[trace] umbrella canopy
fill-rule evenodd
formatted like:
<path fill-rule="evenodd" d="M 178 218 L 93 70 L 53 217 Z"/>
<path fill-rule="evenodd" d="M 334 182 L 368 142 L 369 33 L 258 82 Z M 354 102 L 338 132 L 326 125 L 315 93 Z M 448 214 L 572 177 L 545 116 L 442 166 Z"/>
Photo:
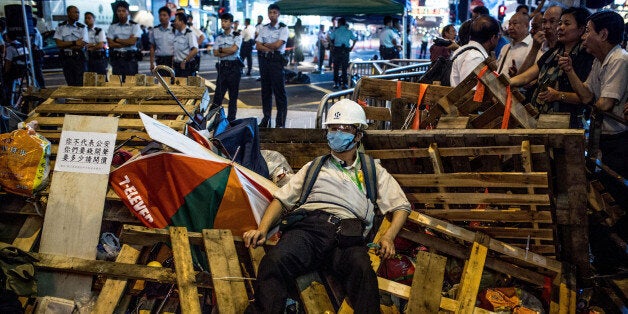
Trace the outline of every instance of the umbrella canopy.
<path fill-rule="evenodd" d="M 345 0 L 341 1 L 335 0 L 321 0 L 317 1 L 305 0 L 281 0 L 275 3 L 278 4 L 281 10 L 281 14 L 290 15 L 310 15 L 333 16 L 347 16 L 361 14 L 375 14 L 379 15 L 396 14 L 402 14 L 405 6 L 406 0 Z"/>
<path fill-rule="evenodd" d="M 171 225 L 187 227 L 191 231 L 199 232 L 207 228 L 230 229 L 234 234 L 241 235 L 244 231 L 257 228 L 259 219 L 272 199 L 271 193 L 245 173 L 230 163 L 199 158 L 177 153 L 156 153 L 130 161 L 111 173 L 110 184 L 126 205 L 147 227 L 162 228 Z"/>

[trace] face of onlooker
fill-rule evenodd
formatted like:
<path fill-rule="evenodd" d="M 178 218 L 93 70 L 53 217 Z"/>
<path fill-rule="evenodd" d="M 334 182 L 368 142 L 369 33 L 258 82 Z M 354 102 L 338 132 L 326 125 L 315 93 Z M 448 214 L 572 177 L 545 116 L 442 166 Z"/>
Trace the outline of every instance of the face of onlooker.
<path fill-rule="evenodd" d="M 562 12 L 560 8 L 556 7 L 552 7 L 547 10 L 543 16 L 543 20 L 542 25 L 545 35 L 546 40 L 551 41 L 555 40 L 559 21 L 560 21 L 560 15 Z"/>
<path fill-rule="evenodd" d="M 571 14 L 563 14 L 560 19 L 557 34 L 557 38 L 560 43 L 565 44 L 570 44 L 578 42 L 581 38 L 584 32 L 584 27 L 580 27 L 578 26 L 574 16 Z"/>
<path fill-rule="evenodd" d="M 121 23 L 126 23 L 129 14 L 128 10 L 124 7 L 120 5 L 116 10 L 116 12 L 117 16 Z"/>
<path fill-rule="evenodd" d="M 70 7 L 67 13 L 68 17 L 68 19 L 72 22 L 74 22 L 78 20 L 80 15 L 79 9 L 75 7 L 71 7 L 71 9 Z"/>
<path fill-rule="evenodd" d="M 529 27 L 528 22 L 526 15 L 519 13 L 515 13 L 512 17 L 509 22 L 507 32 L 510 37 L 516 42 L 520 42 L 522 40 L 528 35 L 529 31 L 528 32 Z"/>
<path fill-rule="evenodd" d="M 542 30 L 542 15 L 540 14 L 536 14 L 532 19 L 530 23 L 530 29 L 529 33 L 533 35 Z"/>
<path fill-rule="evenodd" d="M 159 20 L 162 25 L 164 25 L 168 23 L 170 19 L 170 18 L 169 14 L 165 11 L 161 11 L 159 14 Z"/>
<path fill-rule="evenodd" d="M 278 21 L 279 15 L 280 17 L 280 13 L 278 10 L 274 9 L 270 9 L 269 11 L 268 9 L 268 16 L 271 22 L 271 25 L 275 25 Z"/>
<path fill-rule="evenodd" d="M 589 21 L 588 20 L 585 30 L 584 34 L 582 36 L 583 41 L 583 45 L 590 54 L 594 54 L 598 48 L 602 46 L 603 41 L 600 33 L 596 32 L 594 26 L 593 22 Z"/>
<path fill-rule="evenodd" d="M 454 41 L 457 35 L 457 32 L 455 28 L 456 27 L 450 27 L 450 29 L 444 33 L 445 40 L 446 39 L 448 39 Z"/>

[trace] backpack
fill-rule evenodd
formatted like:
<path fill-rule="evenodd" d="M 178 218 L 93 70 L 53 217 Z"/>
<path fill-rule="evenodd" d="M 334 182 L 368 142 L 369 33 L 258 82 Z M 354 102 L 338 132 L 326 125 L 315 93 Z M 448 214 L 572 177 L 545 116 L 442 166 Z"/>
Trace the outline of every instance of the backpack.
<path fill-rule="evenodd" d="M 303 219 L 307 216 L 307 212 L 297 209 L 305 203 L 313 187 L 321 168 L 332 155 L 328 154 L 314 158 L 306 173 L 300 197 L 293 208 L 296 209 L 287 216 L 282 218 L 279 226 L 282 231 L 287 229 L 295 223 Z M 367 197 L 374 206 L 375 215 L 373 225 L 366 239 L 371 241 L 377 231 L 375 227 L 380 225 L 383 217 L 379 210 L 377 203 L 377 179 L 374 159 L 366 154 L 358 152 L 365 181 L 365 186 Z"/>
<path fill-rule="evenodd" d="M 479 49 L 473 46 L 468 46 L 464 48 L 451 59 L 446 58 L 441 56 L 437 60 L 433 62 L 431 66 L 419 80 L 419 83 L 429 84 L 433 84 L 434 81 L 440 81 L 441 86 L 451 86 L 450 80 L 450 76 L 454 60 L 464 52 L 473 49 L 479 51 Z"/>

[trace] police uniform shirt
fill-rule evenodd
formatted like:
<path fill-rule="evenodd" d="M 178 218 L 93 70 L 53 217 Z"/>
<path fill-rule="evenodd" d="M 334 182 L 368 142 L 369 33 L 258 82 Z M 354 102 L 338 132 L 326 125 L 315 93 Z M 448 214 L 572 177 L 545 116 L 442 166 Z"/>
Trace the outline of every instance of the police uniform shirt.
<path fill-rule="evenodd" d="M 334 41 L 334 46 L 336 47 L 340 47 L 344 44 L 346 48 L 351 47 L 350 43 L 350 39 L 351 40 L 357 41 L 357 36 L 345 26 L 339 26 L 335 31 L 330 34 L 330 39 Z"/>
<path fill-rule="evenodd" d="M 340 164 L 340 160 L 333 155 L 323 165 L 306 201 L 300 208 L 308 212 L 319 210 L 332 214 L 342 219 L 358 218 L 369 222 L 364 234 L 367 234 L 372 224 L 374 214 L 374 206 L 367 197 L 364 189 L 366 176 L 362 174 L 361 165 L 357 157 L 352 165 L 345 166 L 343 171 L 335 164 Z M 377 204 L 383 214 L 399 210 L 410 212 L 411 206 L 399 184 L 379 163 L 375 163 L 377 183 Z M 273 197 L 280 201 L 284 210 L 288 211 L 293 208 L 300 197 L 307 171 L 312 163 L 312 161 L 300 169 L 290 180 L 286 185 L 274 192 Z M 362 189 L 357 186 L 355 176 L 356 172 L 363 175 L 358 175 Z"/>
<path fill-rule="evenodd" d="M 393 39 L 396 39 L 398 44 L 399 43 L 399 39 L 395 31 L 390 27 L 386 27 L 381 33 L 379 37 L 381 46 L 385 46 L 387 48 L 394 48 Z"/>
<path fill-rule="evenodd" d="M 53 38 L 58 40 L 70 42 L 75 41 L 81 39 L 85 42 L 88 42 L 87 27 L 83 24 L 77 21 L 72 24 L 68 24 L 68 21 L 64 21 L 57 26 L 55 33 Z M 66 51 L 71 51 L 71 49 L 63 49 Z"/>
<path fill-rule="evenodd" d="M 216 47 L 221 48 L 228 48 L 236 45 L 238 49 L 235 53 L 230 55 L 218 58 L 222 61 L 227 60 L 232 61 L 238 58 L 241 45 L 242 41 L 242 36 L 240 35 L 234 36 L 233 31 L 229 35 L 221 34 L 216 38 L 215 43 Z"/>
<path fill-rule="evenodd" d="M 97 44 L 102 42 L 106 42 L 106 38 L 105 33 L 101 28 L 93 27 L 95 28 L 88 29 L 88 41 L 86 41 L 90 44 Z"/>
<path fill-rule="evenodd" d="M 107 38 L 112 40 L 112 42 L 115 38 L 124 39 L 128 39 L 132 36 L 140 40 L 142 32 L 139 24 L 129 20 L 125 23 L 114 23 L 110 25 L 107 34 Z M 137 50 L 136 44 L 131 46 L 120 48 L 115 48 L 115 50 L 122 51 L 132 51 Z"/>
<path fill-rule="evenodd" d="M 19 41 L 15 40 L 8 44 L 5 50 L 5 60 L 13 63 L 17 65 L 26 65 L 26 59 L 27 58 L 23 57 L 28 55 L 28 50 L 26 46 L 21 44 Z"/>
<path fill-rule="evenodd" d="M 174 45 L 174 58 L 175 62 L 181 62 L 187 57 L 189 53 L 192 48 L 198 48 L 198 43 L 195 34 L 188 28 L 184 28 L 183 32 L 176 30 L 175 33 L 173 45 Z"/>
<path fill-rule="evenodd" d="M 174 56 L 174 28 L 170 25 L 164 29 L 161 24 L 153 28 L 149 35 L 149 40 L 151 44 L 155 46 L 155 56 Z"/>
<path fill-rule="evenodd" d="M 255 28 L 253 25 L 249 25 L 244 28 L 241 33 L 242 35 L 242 40 L 245 42 L 250 41 L 255 35 Z"/>
<path fill-rule="evenodd" d="M 283 54 L 285 50 L 286 43 L 288 39 L 289 34 L 288 27 L 278 22 L 274 27 L 270 25 L 270 23 L 263 25 L 258 35 L 257 41 L 263 43 L 273 43 L 282 39 L 283 43 L 277 51 Z"/>
<path fill-rule="evenodd" d="M 43 49 L 43 38 L 40 32 L 36 27 L 34 30 L 33 41 L 33 45 L 38 49 Z"/>

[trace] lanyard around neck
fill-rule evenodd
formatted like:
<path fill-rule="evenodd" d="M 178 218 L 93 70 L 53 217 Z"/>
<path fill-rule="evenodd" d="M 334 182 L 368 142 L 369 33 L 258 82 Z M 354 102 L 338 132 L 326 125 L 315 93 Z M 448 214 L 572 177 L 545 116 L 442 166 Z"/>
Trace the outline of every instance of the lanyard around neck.
<path fill-rule="evenodd" d="M 345 168 L 341 166 L 336 159 L 332 157 L 331 160 L 334 165 L 340 170 L 348 176 L 356 185 L 360 191 L 364 193 L 364 192 L 358 172 L 357 167 L 353 167 L 354 172 L 353 175 Z M 357 157 L 357 162 L 359 162 L 359 154 Z"/>

